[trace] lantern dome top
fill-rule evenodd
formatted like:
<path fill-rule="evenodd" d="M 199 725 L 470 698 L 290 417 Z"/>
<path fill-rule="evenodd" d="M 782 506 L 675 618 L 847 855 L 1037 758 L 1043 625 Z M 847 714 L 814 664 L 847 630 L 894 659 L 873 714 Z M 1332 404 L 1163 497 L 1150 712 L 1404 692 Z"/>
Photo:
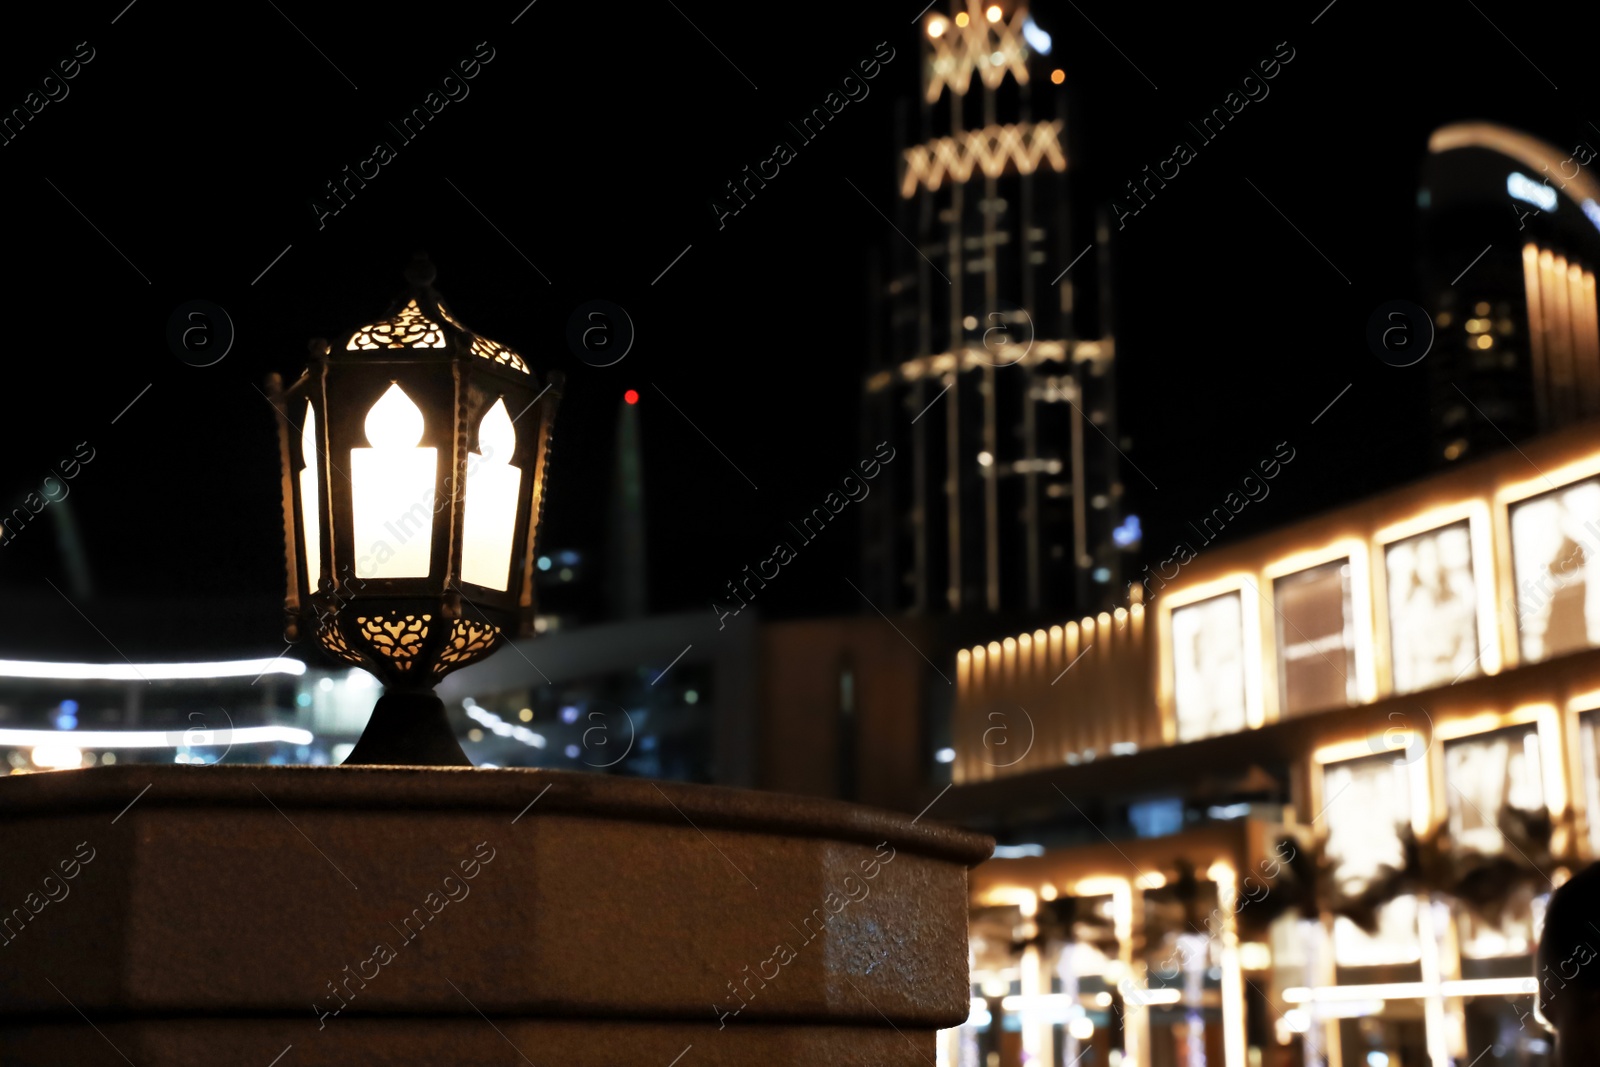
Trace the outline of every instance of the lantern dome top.
<path fill-rule="evenodd" d="M 477 334 L 458 320 L 449 310 L 433 285 L 437 270 L 426 255 L 418 254 L 406 271 L 407 289 L 395 300 L 385 318 L 362 326 L 352 333 L 343 347 L 346 352 L 363 352 L 390 349 L 410 349 L 449 350 L 450 355 L 470 355 L 523 374 L 532 374 L 527 362 L 510 347 Z"/>

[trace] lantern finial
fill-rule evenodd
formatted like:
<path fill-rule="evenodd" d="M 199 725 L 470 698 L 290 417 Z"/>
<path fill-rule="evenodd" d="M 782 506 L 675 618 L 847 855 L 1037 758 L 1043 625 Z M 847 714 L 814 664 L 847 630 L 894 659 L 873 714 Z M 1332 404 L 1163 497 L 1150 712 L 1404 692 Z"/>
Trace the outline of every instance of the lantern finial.
<path fill-rule="evenodd" d="M 413 258 L 405 273 L 405 277 L 410 284 L 423 287 L 431 286 L 436 277 L 436 269 L 426 252 L 417 252 Z"/>

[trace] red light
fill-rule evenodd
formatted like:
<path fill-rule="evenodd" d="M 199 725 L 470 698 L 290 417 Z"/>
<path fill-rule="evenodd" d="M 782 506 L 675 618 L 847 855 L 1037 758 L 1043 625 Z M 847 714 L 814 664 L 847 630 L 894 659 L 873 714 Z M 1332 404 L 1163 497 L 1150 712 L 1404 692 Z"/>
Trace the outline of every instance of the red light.
<path fill-rule="evenodd" d="M 625 402 L 630 405 L 638 404 L 639 394 L 635 389 L 630 389 L 625 392 L 624 397 Z"/>

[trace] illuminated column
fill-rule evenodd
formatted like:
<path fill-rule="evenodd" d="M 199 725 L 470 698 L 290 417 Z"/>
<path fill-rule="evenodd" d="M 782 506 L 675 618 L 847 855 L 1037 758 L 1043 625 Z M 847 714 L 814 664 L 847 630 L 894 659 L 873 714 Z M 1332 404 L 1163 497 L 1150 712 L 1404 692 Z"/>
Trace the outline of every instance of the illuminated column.
<path fill-rule="evenodd" d="M 1217 885 L 1218 908 L 1223 918 L 1221 940 L 1220 967 L 1222 972 L 1220 986 L 1225 1067 L 1245 1067 L 1247 1060 L 1243 976 L 1239 958 L 1239 941 L 1236 911 L 1239 888 L 1237 874 L 1231 865 L 1222 862 L 1212 864 L 1208 875 Z"/>
<path fill-rule="evenodd" d="M 1057 972 L 1061 980 L 1063 993 L 1067 998 L 1075 1016 L 1081 1008 L 1081 989 L 1079 977 L 1079 955 L 1081 948 L 1076 941 L 1068 941 L 1063 947 L 1058 959 Z M 1062 1058 L 1066 1064 L 1076 1064 L 1082 1055 L 1078 1034 L 1069 1026 Z"/>
<path fill-rule="evenodd" d="M 1022 1006 L 1019 1011 L 1024 1067 L 1039 1067 L 1053 1062 L 1051 1056 L 1052 1036 L 1041 999 L 1042 995 L 1049 992 L 1049 972 L 1036 943 L 1028 945 L 1024 950 L 1020 975 Z M 1023 917 L 1036 931 L 1037 896 L 1030 892 L 1019 903 Z"/>
<path fill-rule="evenodd" d="M 1045 696 L 1045 706 L 1050 724 L 1043 742 L 1044 747 L 1041 756 L 1041 764 L 1047 767 L 1060 766 L 1066 749 L 1064 738 L 1067 730 L 1068 704 L 1053 684 L 1066 664 L 1063 654 L 1064 631 L 1058 624 L 1049 630 L 1047 638 L 1047 664 L 1040 687 Z"/>
<path fill-rule="evenodd" d="M 1441 992 L 1441 957 L 1443 950 L 1441 934 L 1442 917 L 1436 913 L 1434 902 L 1427 893 L 1417 897 L 1418 929 L 1421 946 L 1421 970 L 1423 982 L 1428 990 L 1424 1003 L 1424 1012 L 1427 1053 L 1433 1067 L 1452 1067 L 1448 1053 L 1447 1028 L 1448 1023 L 1444 999 Z"/>
<path fill-rule="evenodd" d="M 1184 934 L 1177 939 L 1183 962 L 1184 981 L 1183 1002 L 1188 1010 L 1186 1014 L 1186 1044 L 1187 1050 L 1186 1067 L 1207 1067 L 1205 1030 L 1203 1013 L 1204 979 L 1209 963 L 1209 941 L 1204 935 Z"/>
<path fill-rule="evenodd" d="M 1118 959 L 1123 976 L 1119 987 L 1140 992 L 1146 988 L 1147 978 L 1143 964 L 1135 956 L 1134 930 L 1143 930 L 1144 922 L 1143 893 L 1127 879 L 1114 879 L 1112 888 L 1114 927 L 1118 943 Z M 1133 996 L 1123 996 L 1124 1067 L 1150 1067 L 1150 1044 L 1148 1011 L 1144 997 L 1135 992 Z"/>
<path fill-rule="evenodd" d="M 479 453 L 469 454 L 466 482 L 461 579 L 466 582 L 502 591 L 508 588 L 522 471 L 509 462 L 515 448 L 515 430 L 502 398 L 484 415 L 479 428 Z"/>
<path fill-rule="evenodd" d="M 1522 254 L 1529 327 L 1529 339 L 1538 427 L 1542 430 L 1550 426 L 1548 391 L 1550 384 L 1541 281 L 1540 258 L 1538 248 L 1531 242 L 1524 246 Z"/>
<path fill-rule="evenodd" d="M 373 404 L 364 422 L 369 448 L 351 448 L 351 473 L 356 574 L 358 578 L 390 578 L 427 577 L 430 572 L 430 554 L 437 464 L 435 448 L 418 446 L 425 428 L 421 411 L 395 383 Z"/>
<path fill-rule="evenodd" d="M 1063 720 L 1060 734 L 1058 760 L 1078 751 L 1081 747 L 1083 705 L 1081 699 L 1075 699 L 1082 691 L 1079 678 L 1074 678 L 1070 672 L 1061 678 L 1060 685 L 1064 690 L 1062 696 Z M 1079 625 L 1075 622 L 1068 622 L 1064 628 L 1063 663 L 1060 669 L 1064 670 L 1078 657 L 1080 649 Z"/>
<path fill-rule="evenodd" d="M 1308 986 L 1315 988 L 1335 985 L 1336 976 L 1328 930 L 1320 918 L 1304 919 L 1297 923 L 1305 947 L 1306 961 L 1303 978 Z M 1337 1020 L 1324 1020 L 1320 1018 L 1314 1002 L 1309 1002 L 1304 1009 L 1310 1016 L 1310 1021 L 1302 1037 L 1303 1064 L 1307 1067 L 1327 1067 L 1337 1061 Z"/>

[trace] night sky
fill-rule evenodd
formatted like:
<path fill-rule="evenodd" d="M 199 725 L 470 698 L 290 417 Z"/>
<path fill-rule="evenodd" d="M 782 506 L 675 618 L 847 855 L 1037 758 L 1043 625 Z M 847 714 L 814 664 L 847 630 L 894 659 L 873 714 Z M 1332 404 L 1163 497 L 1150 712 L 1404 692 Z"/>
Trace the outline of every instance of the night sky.
<path fill-rule="evenodd" d="M 872 206 L 894 214 L 896 104 L 918 88 L 918 4 L 768 6 L 700 0 L 372 7 L 359 19 L 295 0 L 230 5 L 114 0 L 48 7 L 34 32 L 0 40 L 0 108 L 10 111 L 76 55 L 76 74 L 0 153 L 6 211 L 8 400 L 0 431 L 0 490 L 8 511 L 85 442 L 94 454 L 69 485 L 98 596 L 259 596 L 272 633 L 282 574 L 274 414 L 256 388 L 269 371 L 298 374 L 308 338 L 346 332 L 383 312 L 413 252 L 427 250 L 457 317 L 569 378 L 556 436 L 544 548 L 603 546 L 617 413 L 625 389 L 641 392 L 652 609 L 705 611 L 726 580 L 767 554 L 783 521 L 812 507 L 871 446 L 860 439 L 859 388 L 879 307 L 867 283 L 870 258 L 901 240 Z M 1365 346 L 1366 317 L 1385 300 L 1426 298 L 1415 283 L 1417 175 L 1429 131 L 1447 122 L 1481 118 L 1522 128 L 1564 148 L 1599 135 L 1588 79 L 1600 10 L 1503 3 L 1146 5 L 1040 1 L 1034 10 L 1074 91 L 1074 195 L 1088 213 L 1188 139 L 1198 154 L 1114 239 L 1116 318 L 1128 491 L 1153 560 L 1284 440 L 1297 451 L 1268 499 L 1244 509 L 1228 537 L 1274 526 L 1422 473 L 1426 446 L 1425 367 L 1386 367 Z M 896 52 L 870 88 L 720 230 L 710 200 L 884 42 Z M 762 611 L 779 615 L 867 611 L 848 585 L 859 559 L 855 526 L 839 523 L 763 594 Z M 592 298 L 621 304 L 638 330 L 630 355 L 604 370 L 584 365 L 565 342 L 569 315 Z M 49 508 L 0 551 L 0 590 L 67 589 Z M 213 367 L 186 366 L 167 346 L 168 317 L 190 299 L 221 304 L 237 329 L 231 352 Z M 1264 59 L 1294 56 L 1214 142 L 1202 146 L 1185 124 L 1217 105 Z M 382 140 L 395 154 L 337 213 L 317 218 L 325 183 L 372 156 Z M 409 144 L 389 127 L 473 59 L 476 73 Z"/>

